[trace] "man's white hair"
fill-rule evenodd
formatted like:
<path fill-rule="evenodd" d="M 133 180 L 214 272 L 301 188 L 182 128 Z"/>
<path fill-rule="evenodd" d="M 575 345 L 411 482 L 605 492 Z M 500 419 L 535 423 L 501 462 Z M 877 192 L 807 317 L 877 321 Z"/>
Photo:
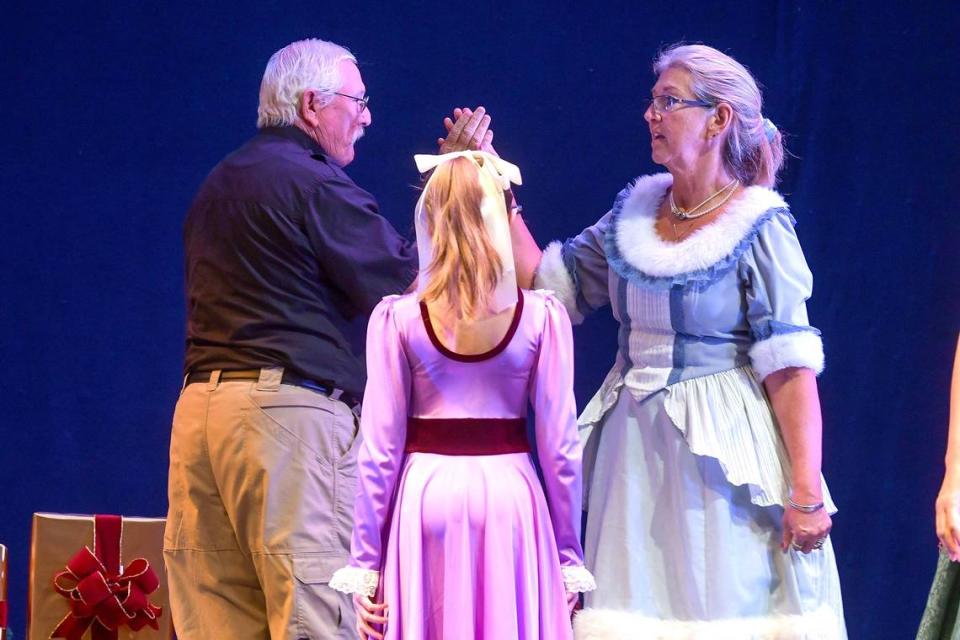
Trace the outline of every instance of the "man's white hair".
<path fill-rule="evenodd" d="M 299 119 L 299 102 L 304 91 L 310 89 L 321 92 L 323 106 L 333 99 L 333 93 L 340 89 L 343 81 L 339 69 L 340 62 L 346 59 L 356 63 L 356 59 L 352 53 L 342 46 L 319 39 L 306 39 L 289 44 L 272 55 L 267 64 L 260 87 L 257 128 L 292 125 Z"/>

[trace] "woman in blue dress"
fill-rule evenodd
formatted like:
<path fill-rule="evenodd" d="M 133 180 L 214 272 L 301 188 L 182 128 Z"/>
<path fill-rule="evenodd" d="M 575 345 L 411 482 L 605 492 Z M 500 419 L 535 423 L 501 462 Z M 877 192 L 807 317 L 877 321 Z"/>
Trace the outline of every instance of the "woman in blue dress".
<path fill-rule="evenodd" d="M 782 136 L 762 112 L 761 93 L 749 72 L 732 58 L 706 45 L 667 48 L 653 66 L 658 77 L 644 117 L 650 129 L 652 158 L 669 172 L 641 177 L 622 191 L 607 214 L 576 237 L 547 247 L 537 267 L 536 285 L 557 292 L 575 321 L 608 304 L 620 324 L 619 346 L 614 367 L 579 419 L 585 445 L 586 561 L 599 583 L 574 623 L 579 638 L 844 639 L 846 635 L 836 563 L 829 533 L 835 508 L 821 475 L 821 417 L 815 377 L 825 366 L 820 332 L 809 323 L 805 303 L 812 291 L 812 278 L 799 245 L 788 203 L 772 188 L 783 160 Z"/>

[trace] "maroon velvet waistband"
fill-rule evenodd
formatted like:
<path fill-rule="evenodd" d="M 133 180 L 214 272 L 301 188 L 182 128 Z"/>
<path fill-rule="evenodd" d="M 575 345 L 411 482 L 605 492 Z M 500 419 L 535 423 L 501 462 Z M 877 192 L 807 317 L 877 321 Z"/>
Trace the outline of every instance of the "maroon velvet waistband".
<path fill-rule="evenodd" d="M 449 455 L 490 455 L 531 452 L 526 432 L 526 418 L 496 419 L 489 418 L 466 419 L 427 419 L 409 417 L 407 425 L 407 434 L 405 452 L 419 452 Z"/>

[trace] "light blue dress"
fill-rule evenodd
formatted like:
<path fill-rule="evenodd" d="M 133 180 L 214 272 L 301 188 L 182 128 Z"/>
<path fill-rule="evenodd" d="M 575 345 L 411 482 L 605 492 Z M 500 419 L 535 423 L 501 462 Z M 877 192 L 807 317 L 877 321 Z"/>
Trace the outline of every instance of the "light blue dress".
<path fill-rule="evenodd" d="M 664 242 L 655 231 L 656 211 L 673 180 L 668 173 L 642 177 L 621 192 L 610 212 L 575 238 L 548 246 L 538 271 L 536 286 L 556 291 L 574 320 L 609 304 L 620 325 L 615 365 L 578 420 L 584 445 L 585 506 L 588 511 L 584 558 L 598 585 L 574 623 L 578 638 L 846 639 L 836 562 L 829 537 L 822 550 L 806 554 L 780 551 L 782 510 L 789 492 L 790 462 L 761 380 L 773 372 L 792 365 L 822 371 L 823 353 L 819 331 L 809 324 L 805 303 L 812 291 L 812 279 L 794 231 L 794 220 L 779 193 L 758 186 L 744 189 L 719 218 L 679 243 Z M 823 495 L 829 514 L 837 511 L 824 484 Z"/>

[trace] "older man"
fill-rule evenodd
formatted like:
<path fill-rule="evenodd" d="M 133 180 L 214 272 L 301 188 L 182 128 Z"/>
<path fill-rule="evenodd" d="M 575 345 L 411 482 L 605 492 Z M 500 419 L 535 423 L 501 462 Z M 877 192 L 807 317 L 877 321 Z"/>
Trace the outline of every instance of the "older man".
<path fill-rule="evenodd" d="M 185 382 L 174 416 L 170 450 L 169 511 L 164 546 L 174 623 L 180 639 L 346 638 L 354 635 L 353 605 L 326 584 L 348 553 L 358 439 L 356 414 L 364 384 L 363 356 L 349 342 L 350 327 L 367 315 L 384 295 L 402 292 L 416 277 L 417 249 L 379 215 L 376 200 L 352 181 L 343 170 L 354 158 L 354 145 L 372 121 L 365 87 L 352 53 L 323 40 L 305 40 L 287 45 L 269 59 L 261 85 L 257 135 L 218 164 L 206 179 L 188 213 L 185 226 L 186 282 L 188 309 Z M 442 145 L 444 152 L 490 142 L 489 118 L 479 109 L 460 118 Z"/>

